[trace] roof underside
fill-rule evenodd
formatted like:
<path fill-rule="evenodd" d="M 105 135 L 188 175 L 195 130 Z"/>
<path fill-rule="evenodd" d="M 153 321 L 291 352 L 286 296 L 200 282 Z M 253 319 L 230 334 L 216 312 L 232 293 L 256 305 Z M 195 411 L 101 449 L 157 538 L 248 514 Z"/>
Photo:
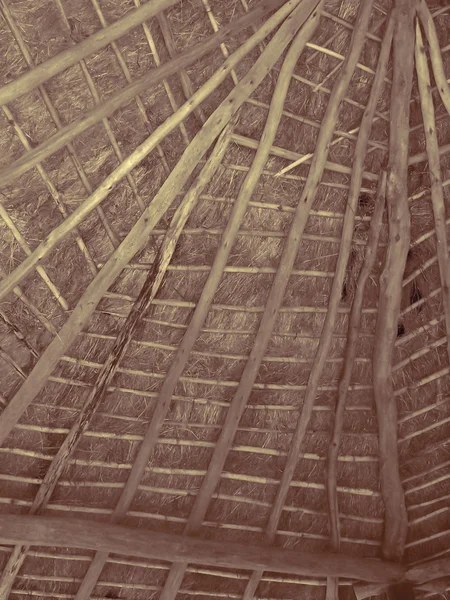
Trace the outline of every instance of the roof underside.
<path fill-rule="evenodd" d="M 391 400 L 398 409 L 398 470 L 405 497 L 408 525 L 403 561 L 409 565 L 446 554 L 450 545 L 449 404 L 449 276 L 447 236 L 450 174 L 450 98 L 420 85 L 415 65 L 411 97 L 407 193 L 410 216 L 410 243 L 387 276 L 398 283 L 398 305 L 385 297 L 379 278 L 388 261 L 390 242 L 384 168 L 392 168 L 393 56 L 385 37 L 391 20 L 391 1 L 345 0 L 275 2 L 238 30 L 232 25 L 261 4 L 255 0 L 151 0 L 161 10 L 63 69 L 4 97 L 0 114 L 0 240 L 2 304 L 0 314 L 0 513 L 76 517 L 204 538 L 316 552 L 334 550 L 353 556 L 400 558 L 385 551 L 385 503 L 380 486 L 380 411 L 377 418 L 373 368 L 383 331 L 377 305 L 389 306 L 385 335 L 396 338 L 386 373 L 393 385 Z M 109 554 L 92 593 L 76 599 L 242 598 L 254 583 L 257 599 L 326 598 L 327 579 L 189 565 L 183 570 L 166 562 Z M 67 49 L 79 47 L 102 29 L 141 9 L 140 0 L 0 0 L 1 84 L 6 85 Z M 74 548 L 33 547 L 22 554 L 20 568 L 10 577 L 12 547 L 0 546 L 0 570 L 13 598 L 75 598 L 95 553 Z M 100 108 L 126 88 L 230 25 L 224 43 L 145 84 L 102 114 Z M 445 3 L 429 0 L 446 78 L 450 78 L 450 10 Z M 272 19 L 272 27 L 233 63 L 233 56 Z M 328 460 L 333 435 L 339 449 L 334 479 Z M 376 99 L 373 92 L 384 46 L 387 60 Z M 338 503 L 338 530 L 327 499 L 334 489 Z M 424 42 L 431 87 L 437 85 L 428 44 Z M 361 119 L 372 98 L 374 105 L 371 131 Z M 360 126 L 368 152 L 355 154 Z M 369 23 L 360 54 L 355 50 L 359 30 L 364 38 L 365 17 Z M 425 139 L 423 121 L 434 118 L 435 130 Z M 340 579 L 340 598 L 350 593 L 350 579 Z M 137 455 L 143 474 L 130 483 Z M 328 107 L 342 94 L 336 120 Z M 168 583 L 178 574 L 181 583 L 170 596 Z M 228 57 L 229 69 L 221 81 L 216 76 Z M 126 315 L 140 310 L 132 330 Z M 341 434 L 336 429 L 338 405 L 342 413 Z M 320 174 L 317 189 L 311 183 L 313 171 Z M 135 304 L 145 282 L 147 297 Z M 293 9 L 296 29 L 285 20 Z M 434 116 L 424 95 L 434 100 Z M 42 496 L 44 477 L 51 490 Z M 393 209 L 387 178 L 387 204 Z M 58 472 L 54 457 L 64 456 Z M 93 120 L 76 131 L 87 115 Z M 228 107 L 240 104 L 233 118 Z M 347 74 L 350 84 L 339 92 Z M 350 379 L 342 385 L 347 366 Z"/>

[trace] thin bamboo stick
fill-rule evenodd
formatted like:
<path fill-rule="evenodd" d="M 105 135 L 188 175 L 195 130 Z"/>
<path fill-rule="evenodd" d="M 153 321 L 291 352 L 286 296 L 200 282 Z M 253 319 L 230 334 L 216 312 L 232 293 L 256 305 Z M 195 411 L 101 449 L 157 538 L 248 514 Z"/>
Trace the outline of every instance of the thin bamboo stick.
<path fill-rule="evenodd" d="M 346 401 L 354 365 L 356 361 L 356 351 L 359 338 L 363 300 L 365 285 L 375 262 L 385 203 L 386 179 L 386 172 L 383 172 L 380 183 L 369 233 L 369 239 L 363 264 L 360 271 L 356 288 L 356 292 L 349 319 L 348 332 L 348 340 L 346 346 L 344 363 L 338 387 L 338 398 L 335 410 L 332 438 L 329 445 L 327 465 L 327 495 L 331 534 L 333 550 L 339 553 L 340 545 L 339 511 L 337 489 L 337 466 L 339 458 L 339 448 L 344 422 Z M 392 41 L 393 20 L 391 16 L 390 24 L 391 28 L 388 55 Z"/>
<path fill-rule="evenodd" d="M 435 224 L 437 255 L 441 284 L 441 295 L 445 318 L 445 323 L 447 339 L 447 352 L 450 363 L 450 272 L 449 251 L 447 239 L 446 214 L 440 169 L 439 148 L 437 138 L 433 98 L 430 91 L 431 84 L 426 55 L 419 24 L 416 21 L 416 34 L 415 61 L 422 112 L 431 184 L 431 195 Z M 447 87 L 449 104 L 450 110 L 450 91 Z"/>
<path fill-rule="evenodd" d="M 171 401 L 173 390 L 185 366 L 192 348 L 206 317 L 214 294 L 219 283 L 237 231 L 246 209 L 247 203 L 259 178 L 278 127 L 284 101 L 298 56 L 317 25 L 315 5 L 314 1 L 302 1 L 280 28 L 256 63 L 255 67 L 264 61 L 265 54 L 275 52 L 271 49 L 282 42 L 288 42 L 302 24 L 306 21 L 291 48 L 283 65 L 273 102 L 259 148 L 251 169 L 242 187 L 213 266 L 196 307 L 194 314 L 175 358 L 164 381 L 153 417 L 134 463 L 133 468 L 114 513 L 114 521 L 119 520 L 126 514 L 144 472 Z M 76 600 L 82 600 L 90 595 L 106 562 L 107 554 L 98 552 L 76 596 Z M 175 572 L 175 588 L 179 589 L 177 573 L 181 570 L 184 574 L 185 568 L 184 564 L 172 567 L 167 581 L 171 582 Z M 220 477 L 220 472 L 211 468 L 208 472 Z M 161 598 L 165 598 L 168 588 L 167 582 Z M 203 502 L 201 493 L 199 502 Z M 308 19 L 311 12 L 312 17 Z"/>
<path fill-rule="evenodd" d="M 71 47 L 42 63 L 18 78 L 0 88 L 0 105 L 8 104 L 13 100 L 47 81 L 52 77 L 102 48 L 153 16 L 175 4 L 179 0 L 155 0 L 131 12 L 126 16 L 108 27 L 97 32 L 75 46 Z"/>
<path fill-rule="evenodd" d="M 208 82 L 201 87 L 190 100 L 160 126 L 120 165 L 110 174 L 90 197 L 86 200 L 60 225 L 52 231 L 49 235 L 21 265 L 0 284 L 0 299 L 17 284 L 69 233 L 97 206 L 104 200 L 119 181 L 145 158 L 163 138 L 167 136 L 188 114 L 222 82 L 233 67 L 237 63 L 276 27 L 288 14 L 298 0 L 290 0 L 263 24 L 261 28 L 234 53 L 211 78 Z M 172 172 L 172 179 L 167 179 L 163 185 L 168 187 L 173 180 L 181 177 L 186 179 L 206 151 L 205 140 L 209 140 L 208 145 L 225 125 L 230 114 L 234 113 L 257 86 L 256 79 L 251 77 L 252 69 L 237 89 L 228 96 L 208 119 L 208 126 L 200 130 L 189 150 L 190 155 L 201 154 L 193 162 L 184 154 L 178 164 L 176 173 Z M 149 215 L 155 220 L 153 227 L 170 204 L 168 197 L 160 191 L 132 229 L 134 235 L 143 228 L 150 232 Z M 267 74 L 263 61 L 259 66 L 259 79 Z M 133 237 L 129 234 L 127 238 L 132 246 L 137 248 L 136 242 L 132 241 Z M 178 192 L 177 188 L 173 193 L 173 198 Z M 265 60 L 271 61 L 265 53 Z M 128 261 L 121 259 L 124 265 Z M 115 261 L 115 254 L 110 260 Z M 182 164 L 187 164 L 187 170 Z M 99 279 L 104 278 L 104 272 Z"/>
<path fill-rule="evenodd" d="M 51 322 L 31 301 L 24 293 L 21 288 L 17 286 L 13 288 L 12 292 L 27 308 L 30 312 L 52 335 L 53 336 L 57 336 L 57 330 Z M 8 275 L 0 264 L 0 277 L 4 278 Z"/>
<path fill-rule="evenodd" d="M 40 163 L 36 165 L 36 169 L 47 188 L 55 203 L 59 211 L 64 218 L 67 218 L 68 212 L 61 195 L 51 181 L 49 175 Z M 10 124 L 12 123 L 18 137 L 26 151 L 30 152 L 31 146 L 22 129 L 17 122 L 9 108 L 5 104 L 2 108 L 4 113 Z M 75 229 L 74 231 L 77 244 L 87 263 L 92 275 L 96 275 L 98 271 L 94 261 L 78 229 Z M 0 0 L 0 7 L 2 7 L 3 0 Z"/>
<path fill-rule="evenodd" d="M 93 79 L 90 73 L 85 60 L 82 58 L 79 64 L 87 84 L 95 105 L 101 104 L 101 99 Z M 102 122 L 109 141 L 120 164 L 123 162 L 123 154 L 120 148 L 115 135 L 107 118 L 103 118 Z M 145 209 L 144 204 L 137 189 L 137 186 L 131 173 L 127 173 L 126 178 L 141 212 Z M 111 42 L 120 66 L 128 82 L 131 83 L 131 78 L 127 66 L 120 53 L 116 44 Z M 70 25 L 68 20 L 61 0 L 54 0 L 64 24 L 66 26 L 69 36 L 71 32 Z M 119 243 L 118 239 L 110 227 L 110 238 L 115 248 Z M 139 100 L 137 97 L 136 100 L 139 106 Z"/>
<path fill-rule="evenodd" d="M 170 57 L 174 59 L 177 55 L 176 45 L 167 19 L 163 10 L 157 15 L 157 20 L 163 36 Z M 187 72 L 184 68 L 180 68 L 178 73 L 186 101 L 193 96 L 194 92 L 191 81 Z M 201 128 L 206 120 L 206 118 L 200 105 L 194 112 L 194 113 L 198 120 Z"/>
<path fill-rule="evenodd" d="M 347 57 L 334 87 L 322 124 L 316 144 L 315 155 L 293 219 L 289 236 L 284 247 L 279 269 L 270 292 L 254 345 L 255 354 L 261 357 L 266 348 L 280 308 L 288 281 L 302 237 L 303 232 L 323 173 L 329 146 L 336 124 L 341 104 L 344 98 L 363 46 L 372 8 L 372 1 L 368 0 L 360 5 Z M 318 373 L 313 367 L 306 390 L 302 411 L 293 436 L 281 480 L 269 519 L 265 534 L 265 543 L 273 544 L 282 510 L 298 460 L 298 456 L 312 412 L 316 393 L 318 388 Z M 243 596 L 244 600 L 252 600 L 262 575 L 262 570 L 255 570 L 251 575 Z"/>
<path fill-rule="evenodd" d="M 29 514 L 38 514 L 43 510 L 49 501 L 67 463 L 82 436 L 86 431 L 107 391 L 119 365 L 128 348 L 134 335 L 157 292 L 162 282 L 182 230 L 199 197 L 200 193 L 213 176 L 221 162 L 230 142 L 230 134 L 237 118 L 235 116 L 224 129 L 210 157 L 197 179 L 176 211 L 154 263 L 138 296 L 105 362 L 100 369 L 95 383 L 90 392 L 68 434 L 55 456 L 36 495 Z M 16 577 L 25 560 L 29 548 L 25 546 L 16 546 L 4 569 L 0 582 L 0 597 L 7 600 Z"/>
<path fill-rule="evenodd" d="M 0 416 L 0 445 L 44 385 L 63 353 L 70 345 L 87 322 L 99 301 L 123 268 L 139 250 L 147 239 L 150 232 L 170 205 L 204 153 L 232 116 L 263 79 L 272 65 L 278 58 L 289 42 L 289 37 L 294 35 L 296 26 L 288 16 L 296 4 L 296 0 L 289 0 L 274 16 L 270 18 L 245 45 L 245 49 L 237 52 L 233 56 L 239 55 L 247 52 L 269 33 L 282 19 L 287 18 L 267 47 L 265 53 L 261 56 L 236 89 L 232 91 L 212 115 L 185 152 L 179 162 L 150 205 L 139 219 L 126 238 L 97 276 L 88 287 L 69 318 L 57 336 L 47 348 L 23 385 Z M 108 194 L 111 188 L 123 176 L 125 167 L 121 165 L 97 190 L 96 197 L 99 201 Z M 132 160 L 126 159 L 126 168 L 133 168 L 147 153 L 149 144 L 145 142 L 132 156 Z M 215 83 L 221 82 L 233 64 L 231 60 L 211 79 Z M 10 277 L 8 283 L 0 282 L 0 297 L 17 283 Z M 50 237 L 50 247 L 56 243 L 55 237 Z M 201 99 L 202 89 L 194 95 Z M 189 106 L 191 110 L 194 104 L 191 100 Z M 156 142 L 155 138 L 151 135 L 151 142 Z M 279 35 L 280 30 L 285 38 Z"/>
<path fill-rule="evenodd" d="M 268 0 L 260 6 L 224 28 L 219 32 L 182 55 L 152 70 L 146 75 L 125 87 L 117 93 L 60 130 L 30 152 L 7 167 L 0 169 L 0 179 L 2 185 L 6 185 L 35 165 L 63 147 L 84 131 L 110 115 L 116 110 L 131 100 L 138 94 L 155 85 L 176 72 L 181 68 L 189 65 L 215 48 L 229 35 L 235 34 L 249 26 L 253 19 L 259 18 L 271 10 L 274 4 L 281 4 L 282 0 Z M 227 64 L 232 61 L 231 69 L 255 46 L 251 45 L 249 49 L 237 55 L 233 54 Z M 270 28 L 264 30 L 264 35 L 259 35 L 256 44 L 270 32 Z M 194 110 L 204 98 L 203 98 L 191 109 Z M 180 119 L 175 127 L 184 120 Z M 280 22 L 275 19 L 275 24 Z M 229 73 L 228 69 L 224 77 Z"/>
<path fill-rule="evenodd" d="M 407 531 L 407 517 L 403 490 L 399 473 L 397 441 L 397 408 L 392 381 L 393 353 L 397 336 L 397 326 L 400 310 L 401 286 L 410 240 L 410 218 L 407 193 L 410 101 L 413 80 L 414 18 L 417 3 L 407 0 L 397 0 L 395 8 L 394 59 L 393 80 L 391 98 L 391 131 L 386 195 L 387 199 L 389 226 L 389 242 L 383 271 L 380 277 L 380 289 L 373 359 L 374 394 L 379 430 L 380 476 L 381 489 L 385 508 L 385 525 L 383 545 L 383 555 L 398 560 L 402 559 Z"/>

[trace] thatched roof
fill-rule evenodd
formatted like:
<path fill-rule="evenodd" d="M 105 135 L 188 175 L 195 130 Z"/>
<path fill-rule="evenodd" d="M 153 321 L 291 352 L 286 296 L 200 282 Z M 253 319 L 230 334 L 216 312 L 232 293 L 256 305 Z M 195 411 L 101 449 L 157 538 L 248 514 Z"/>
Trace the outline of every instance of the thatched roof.
<path fill-rule="evenodd" d="M 450 148 L 450 7 L 446 0 L 151 0 L 0 0 L 0 153 L 0 299 L 0 598 L 165 600 L 198 598 L 335 600 L 389 593 L 391 598 L 447 596 L 450 588 L 449 396 L 450 274 L 448 251 Z"/>

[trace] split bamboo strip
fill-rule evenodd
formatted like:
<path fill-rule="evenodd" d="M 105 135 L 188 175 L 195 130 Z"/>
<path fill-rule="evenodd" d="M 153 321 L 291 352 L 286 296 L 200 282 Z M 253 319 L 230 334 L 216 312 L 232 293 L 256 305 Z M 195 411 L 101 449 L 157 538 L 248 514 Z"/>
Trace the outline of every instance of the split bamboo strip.
<path fill-rule="evenodd" d="M 263 16 L 273 9 L 273 5 L 281 4 L 282 0 L 268 0 L 250 13 L 245 15 L 182 55 L 154 69 L 148 74 L 143 76 L 68 125 L 39 145 L 26 155 L 4 168 L 0 170 L 0 176 L 1 186 L 6 185 L 35 165 L 63 147 L 84 131 L 110 115 L 116 110 L 131 100 L 138 94 L 162 81 L 182 68 L 187 66 L 217 47 L 228 35 L 232 35 L 248 27 L 254 19 Z M 258 39 L 249 46 L 248 42 L 241 47 L 241 51 L 233 54 L 219 72 L 227 68 L 224 78 L 232 69 L 260 40 L 267 36 L 283 17 L 285 11 L 281 12 L 278 19 L 275 15 L 267 21 L 274 24 L 267 28 L 263 26 L 263 35 L 254 34 Z M 187 114 L 193 111 L 213 90 L 200 99 Z M 173 127 L 177 127 L 187 115 L 183 116 Z M 219 84 L 220 80 L 214 83 L 214 87 Z"/>
<path fill-rule="evenodd" d="M 36 516 L 12 515 L 0 515 L 0 538 L 4 544 L 24 543 L 32 545 L 52 547 L 57 546 L 87 549 L 168 561 L 179 560 L 187 560 L 206 565 L 246 569 L 262 568 L 269 571 L 302 575 L 322 576 L 330 573 L 372 582 L 384 582 L 395 581 L 403 577 L 406 569 L 401 565 L 376 559 L 352 557 L 327 553 L 311 553 L 276 549 L 236 543 L 208 541 L 181 535 L 143 531 L 139 529 L 84 519 Z"/>
<path fill-rule="evenodd" d="M 236 114 L 220 135 L 217 143 L 206 164 L 175 213 L 157 256 L 143 286 L 120 331 L 105 362 L 98 373 L 96 381 L 75 420 L 67 436 L 60 446 L 39 488 L 30 510 L 30 514 L 39 514 L 48 503 L 67 463 L 82 436 L 86 431 L 107 391 L 119 365 L 130 345 L 132 338 L 160 287 L 182 230 L 201 192 L 213 176 L 222 161 L 230 141 L 230 134 L 236 120 Z M 15 580 L 29 550 L 26 546 L 16 546 L 3 571 L 0 581 L 0 598 L 7 600 Z"/>
<path fill-rule="evenodd" d="M 35 64 L 27 47 L 19 29 L 16 24 L 5 0 L 0 0 L 0 9 L 10 29 L 29 68 L 34 68 Z M 87 177 L 81 162 L 72 143 L 68 142 L 66 146 L 70 159 L 82 183 L 88 194 L 92 193 L 93 189 Z M 38 86 L 38 90 L 49 113 L 57 129 L 61 130 L 63 125 L 55 108 L 43 84 Z M 105 214 L 99 205 L 96 209 L 97 214 L 109 238 L 113 239 L 112 231 Z"/>
<path fill-rule="evenodd" d="M 429 46 L 431 62 L 437 89 L 444 105 L 450 116 L 450 90 L 444 68 L 441 51 L 433 18 L 425 0 L 419 0 L 417 11 L 425 33 Z M 426 96 L 430 96 L 431 103 L 433 103 L 432 98 L 432 91 L 428 91 Z"/>
<path fill-rule="evenodd" d="M 51 181 L 49 175 L 40 163 L 37 163 L 36 169 L 47 188 L 55 203 L 59 211 L 64 218 L 67 218 L 68 212 L 61 195 Z M 92 275 L 95 276 L 98 271 L 94 261 L 77 227 L 74 231 L 76 242 L 81 252 L 85 258 Z M 22 129 L 18 124 L 12 113 L 8 107 L 5 104 L 2 109 L 10 124 L 12 123 L 18 137 L 26 151 L 31 151 L 31 146 L 27 138 Z M 0 0 L 0 7 L 1 7 L 3 0 Z"/>
<path fill-rule="evenodd" d="M 323 173 L 329 146 L 336 124 L 340 108 L 364 44 L 373 2 L 367 1 L 360 5 L 355 27 L 347 57 L 334 87 L 322 124 L 316 144 L 316 149 L 307 180 L 298 204 L 280 262 L 280 267 L 271 289 L 255 342 L 254 348 L 260 356 L 264 353 L 282 303 L 284 294 L 302 237 L 303 232 Z M 293 435 L 283 473 L 265 533 L 265 543 L 273 544 L 282 511 L 297 463 L 300 450 L 313 409 L 315 396 L 318 388 L 318 379 L 319 373 L 313 366 L 306 390 L 302 412 Z M 253 598 L 262 575 L 262 571 L 254 571 L 249 580 L 243 598 L 249 600 Z M 321 354 L 316 354 L 315 365 L 318 358 Z M 361 160 L 359 178 L 362 170 Z"/>
<path fill-rule="evenodd" d="M 417 3 L 407 0 L 397 0 L 395 7 L 394 64 L 391 98 L 391 126 L 388 170 L 386 192 L 389 226 L 389 239 L 384 268 L 380 278 L 380 288 L 373 358 L 374 395 L 379 429 L 380 485 L 385 508 L 385 522 L 383 546 L 383 556 L 399 561 L 403 555 L 408 524 L 403 490 L 399 473 L 397 439 L 398 418 L 396 401 L 393 391 L 392 374 L 393 358 L 400 308 L 402 281 L 410 240 L 410 218 L 407 194 L 410 102 L 413 79 L 414 59 L 414 17 Z"/>
<path fill-rule="evenodd" d="M 446 214 L 440 168 L 439 149 L 436 128 L 433 98 L 430 91 L 431 84 L 426 55 L 419 24 L 417 20 L 416 30 L 415 60 L 421 104 L 431 184 L 431 196 L 434 215 L 438 265 L 441 283 L 441 294 L 444 313 L 447 339 L 447 352 L 450 363 L 450 272 L 449 251 L 447 239 Z M 450 90 L 448 96 L 450 106 Z"/>
<path fill-rule="evenodd" d="M 167 18 L 162 10 L 157 17 L 157 20 L 163 36 L 167 50 L 171 59 L 176 58 L 177 54 L 176 46 Z M 194 92 L 191 81 L 187 72 L 183 67 L 178 72 L 186 101 L 188 100 L 193 96 Z M 201 127 L 207 119 L 203 112 L 203 111 L 200 105 L 194 112 L 199 122 Z"/>
<path fill-rule="evenodd" d="M 147 3 L 108 27 L 99 31 L 75 46 L 68 48 L 60 53 L 35 67 L 30 71 L 0 88 L 0 105 L 6 104 L 47 81 L 54 76 L 122 36 L 159 12 L 176 4 L 178 0 L 154 0 L 150 3 Z"/>
<path fill-rule="evenodd" d="M 42 388 L 62 355 L 85 325 L 102 297 L 123 268 L 142 247 L 151 231 L 184 185 L 200 159 L 231 117 L 259 84 L 287 46 L 291 37 L 296 33 L 296 26 L 288 16 L 296 5 L 296 0 L 288 0 L 278 12 L 266 22 L 244 46 L 248 51 L 271 31 L 279 22 L 288 17 L 266 48 L 265 52 L 247 74 L 238 87 L 234 89 L 210 117 L 188 148 L 150 205 L 139 219 L 128 235 L 87 289 L 58 335 L 47 348 L 25 382 L 0 416 L 0 446 L 23 413 Z M 112 187 L 122 176 L 124 172 L 123 164 L 97 189 L 96 198 L 100 201 L 106 197 Z M 126 162 L 128 169 L 134 166 L 149 152 L 148 143 L 144 142 Z M 226 75 L 232 64 L 231 58 L 240 52 L 238 50 L 212 79 L 216 83 L 220 82 Z M 8 292 L 17 283 L 10 278 L 9 285 L 5 285 L 5 281 L 0 282 L 1 296 Z M 198 99 L 205 93 L 201 89 L 195 95 Z M 194 104 L 191 100 L 188 104 L 191 110 Z M 54 238 L 50 237 L 50 242 L 57 242 Z M 206 88 L 211 87 L 211 79 Z M 155 141 L 152 135 L 150 143 Z"/>
<path fill-rule="evenodd" d="M 160 430 L 170 405 L 174 388 L 179 380 L 190 353 L 208 313 L 215 292 L 219 284 L 238 229 L 246 210 L 249 200 L 258 181 L 277 130 L 284 102 L 298 56 L 317 25 L 316 14 L 308 23 L 308 18 L 318 0 L 303 0 L 281 26 L 256 63 L 254 69 L 263 61 L 266 53 L 273 53 L 272 47 L 276 47 L 282 41 L 289 41 L 305 21 L 306 23 L 298 35 L 283 64 L 274 99 L 267 121 L 260 145 L 248 176 L 243 184 L 226 229 L 218 252 L 188 328 L 162 386 L 153 417 L 134 463 L 133 468 L 114 513 L 114 520 L 119 520 L 125 516 L 134 496 L 156 442 Z M 98 552 L 76 596 L 76 600 L 81 600 L 90 596 L 106 561 L 107 555 Z M 214 474 L 220 476 L 221 470 Z M 183 563 L 182 568 L 184 573 L 185 567 Z M 240 85 L 246 80 L 245 76 Z"/>
<path fill-rule="evenodd" d="M 332 436 L 329 447 L 327 465 L 327 495 L 331 534 L 333 550 L 339 553 L 340 547 L 339 511 L 337 489 L 337 466 L 339 458 L 339 449 L 344 422 L 346 401 L 356 356 L 357 345 L 359 338 L 362 313 L 362 308 L 365 286 L 375 262 L 385 203 L 386 181 L 386 172 L 384 171 L 381 177 L 376 201 L 369 232 L 369 238 L 363 264 L 361 268 L 356 287 L 356 291 L 349 319 L 348 332 L 348 338 L 345 351 L 344 363 L 338 386 L 338 399 L 336 404 Z M 389 49 L 392 42 L 392 29 L 390 34 Z M 393 24 L 392 16 L 388 27 L 392 28 Z"/>
<path fill-rule="evenodd" d="M 278 12 L 267 20 L 257 32 L 239 48 L 205 84 L 175 114 L 170 117 L 110 174 L 90 197 L 86 200 L 59 226 L 52 231 L 49 235 L 21 265 L 0 284 L 0 299 L 16 285 L 69 233 L 97 206 L 105 199 L 116 185 L 153 150 L 160 140 L 164 138 L 210 94 L 226 77 L 234 65 L 256 46 L 259 41 L 267 36 L 289 13 L 298 0 L 288 0 Z M 194 164 L 185 153 L 177 166 L 176 174 L 171 174 L 172 179 L 168 179 L 163 183 L 168 189 L 172 180 L 181 176 L 186 179 L 209 146 L 204 147 L 205 139 L 210 144 L 226 123 L 229 115 L 234 113 L 257 86 L 256 79 L 251 77 L 252 69 L 239 87 L 224 100 L 208 120 L 208 126 L 200 130 L 188 152 L 194 155 L 202 149 Z M 133 228 L 134 236 L 139 229 L 144 227 L 146 231 L 151 231 L 170 204 L 167 196 L 160 191 L 156 196 Z M 272 65 L 271 58 L 265 53 L 265 59 L 259 64 L 259 78 L 266 77 L 265 61 Z M 128 262 L 121 257 L 123 251 L 115 254 L 109 259 L 115 262 L 117 254 L 124 265 Z M 147 224 L 149 214 L 156 220 L 151 227 Z M 138 248 L 130 233 L 127 238 L 130 244 Z M 180 192 L 177 188 L 173 193 L 174 198 Z M 183 167 L 183 161 L 187 163 L 189 171 Z M 180 189 L 185 182 L 179 184 Z M 104 272 L 99 278 L 104 278 Z"/>
<path fill-rule="evenodd" d="M 30 257 L 33 253 L 24 237 L 18 229 L 6 210 L 0 202 L 0 217 L 16 241 L 27 257 Z M 50 278 L 45 268 L 38 264 L 36 271 L 57 301 L 64 310 L 68 310 L 70 308 L 57 287 Z M 8 280 L 11 274 L 7 274 L 0 284 L 0 285 Z M 15 283 L 8 291 L 9 294 L 16 285 Z"/>

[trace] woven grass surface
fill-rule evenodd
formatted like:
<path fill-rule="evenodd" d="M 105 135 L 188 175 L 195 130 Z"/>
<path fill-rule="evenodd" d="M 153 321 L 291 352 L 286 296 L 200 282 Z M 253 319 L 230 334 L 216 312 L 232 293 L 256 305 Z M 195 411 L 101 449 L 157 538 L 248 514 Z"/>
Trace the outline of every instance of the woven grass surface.
<path fill-rule="evenodd" d="M 183 534 L 253 346 L 312 159 L 287 170 L 299 156 L 313 155 L 332 90 L 349 47 L 359 2 L 355 0 L 325 1 L 319 25 L 296 64 L 271 152 L 248 204 L 211 305 L 174 390 L 172 400 L 143 477 L 123 523 L 153 530 Z M 204 538 L 262 544 L 305 396 L 328 308 L 338 256 L 359 127 L 370 93 L 391 2 L 383 0 L 372 7 L 367 37 L 338 116 L 326 166 L 311 209 L 272 334 L 198 535 Z M 234 206 L 261 139 L 285 52 L 240 110 L 224 159 L 188 217 L 163 281 L 92 420 L 77 445 L 43 513 L 110 520 L 156 406 L 159 394 L 208 278 Z M 406 264 L 393 367 L 394 394 L 399 411 L 398 450 L 409 524 L 404 560 L 411 564 L 446 553 L 450 543 L 448 445 L 450 416 L 447 341 L 421 105 L 415 79 L 411 105 L 410 157 L 408 190 L 411 219 L 411 245 Z M 2 302 L 0 316 L 0 405 L 6 407 L 75 308 L 86 289 L 151 202 L 203 124 L 252 67 L 273 33 L 240 61 L 229 76 L 143 160 L 109 194 Z M 0 449 L 0 511 L 27 514 L 54 457 L 76 419 L 151 268 L 176 209 L 207 159 L 207 153 L 149 236 L 147 244 L 121 272 Z M 118 165 L 187 100 L 178 73 L 149 88 L 52 155 L 0 190 L 0 254 L 2 278 L 13 272 L 68 215 L 78 208 Z M 380 174 L 387 161 L 392 69 L 390 62 L 370 136 L 354 223 L 353 238 L 339 306 L 312 413 L 277 528 L 275 546 L 313 551 L 331 549 L 327 493 L 327 461 L 340 375 L 344 364 L 349 317 L 366 248 Z M 156 17 L 1 108 L 0 115 L 0 152 L 4 168 L 134 80 L 171 59 L 170 42 Z M 379 484 L 378 427 L 373 400 L 372 361 L 380 279 L 388 242 L 388 220 L 385 212 L 373 268 L 365 286 L 359 335 L 342 431 L 337 470 L 341 552 L 355 556 L 380 557 L 385 513 Z M 1 0 L 0 83 L 13 81 L 32 67 L 83 40 L 132 11 L 140 2 L 104 0 Z M 74 598 L 92 559 L 92 553 L 61 548 L 31 548 L 13 585 L 10 598 Z M 258 3 L 233 0 L 190 0 L 163 11 L 176 52 L 181 54 L 256 7 Z M 91 598 L 158 599 L 171 565 L 110 555 Z M 242 598 L 250 573 L 189 565 L 176 598 Z M 262 599 L 325 598 L 326 581 L 264 573 L 255 596 Z M 185 68 L 193 90 L 197 91 L 269 16 L 263 18 Z M 448 204 L 450 118 L 437 92 L 433 93 L 444 200 Z M 449 12 L 444 3 L 430 1 L 446 72 L 450 78 Z M 339 599 L 350 594 L 349 581 L 340 580 Z M 6 564 L 12 548 L 1 547 L 0 571 Z"/>

